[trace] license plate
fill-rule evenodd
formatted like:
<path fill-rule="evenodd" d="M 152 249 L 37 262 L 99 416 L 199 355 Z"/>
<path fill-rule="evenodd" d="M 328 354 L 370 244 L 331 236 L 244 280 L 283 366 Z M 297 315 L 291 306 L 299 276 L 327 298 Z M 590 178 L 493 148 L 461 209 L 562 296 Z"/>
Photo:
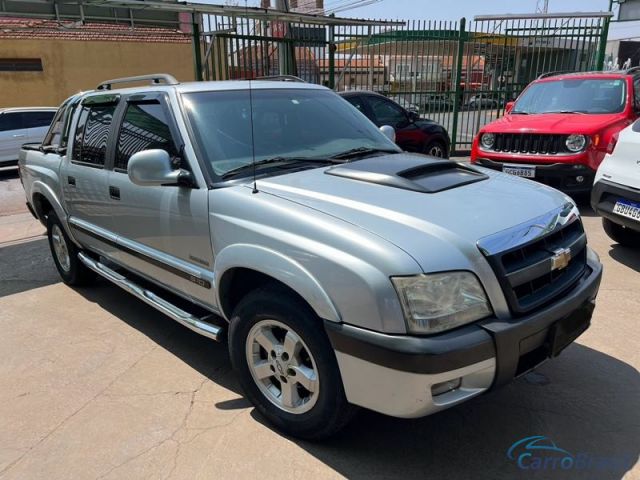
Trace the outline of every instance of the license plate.
<path fill-rule="evenodd" d="M 613 212 L 619 215 L 635 220 L 640 221 L 640 204 L 623 199 L 619 199 L 616 203 L 614 207 Z"/>
<path fill-rule="evenodd" d="M 588 302 L 568 316 L 560 320 L 553 325 L 550 330 L 549 335 L 550 352 L 551 356 L 555 357 L 585 331 L 589 327 L 592 315 L 595 306 L 593 302 Z"/>
<path fill-rule="evenodd" d="M 514 165 L 504 164 L 502 170 L 503 172 L 509 174 L 521 177 L 528 178 L 535 178 L 535 166 L 528 166 Z"/>

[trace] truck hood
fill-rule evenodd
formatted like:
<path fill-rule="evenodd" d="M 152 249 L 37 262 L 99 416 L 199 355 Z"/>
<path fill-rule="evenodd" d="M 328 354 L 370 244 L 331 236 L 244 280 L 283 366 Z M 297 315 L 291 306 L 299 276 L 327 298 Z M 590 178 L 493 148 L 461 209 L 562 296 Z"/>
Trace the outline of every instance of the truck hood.
<path fill-rule="evenodd" d="M 416 154 L 401 153 L 370 158 L 335 167 L 314 169 L 258 180 L 258 189 L 262 192 L 274 195 L 338 218 L 381 237 L 402 249 L 414 258 L 425 272 L 461 268 L 468 269 L 470 261 L 483 270 L 486 264 L 481 258 L 476 242 L 482 238 L 530 221 L 567 203 L 568 197 L 558 191 L 537 183 L 494 171 Z"/>
<path fill-rule="evenodd" d="M 560 134 L 594 134 L 615 123 L 621 119 L 621 114 L 535 114 L 525 115 L 511 114 L 503 117 L 482 128 L 482 132 L 497 133 L 540 133 L 551 134 L 555 133 Z"/>

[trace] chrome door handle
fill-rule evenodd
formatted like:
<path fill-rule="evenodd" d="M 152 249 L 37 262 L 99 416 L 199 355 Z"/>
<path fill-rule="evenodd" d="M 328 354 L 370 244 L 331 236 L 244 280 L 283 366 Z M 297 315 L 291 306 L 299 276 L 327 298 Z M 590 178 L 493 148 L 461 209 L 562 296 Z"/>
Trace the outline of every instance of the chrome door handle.
<path fill-rule="evenodd" d="M 13 138 L 22 138 L 27 136 L 24 134 L 15 134 L 14 133 Z"/>

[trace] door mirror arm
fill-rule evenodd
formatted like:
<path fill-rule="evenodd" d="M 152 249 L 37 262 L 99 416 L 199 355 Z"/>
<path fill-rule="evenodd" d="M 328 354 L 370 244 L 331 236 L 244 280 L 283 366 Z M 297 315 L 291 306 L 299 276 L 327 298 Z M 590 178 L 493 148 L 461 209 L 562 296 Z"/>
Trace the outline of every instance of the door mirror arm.
<path fill-rule="evenodd" d="M 182 168 L 178 170 L 177 181 L 176 185 L 186 188 L 196 188 L 197 186 L 195 179 L 192 173 L 188 170 Z"/>

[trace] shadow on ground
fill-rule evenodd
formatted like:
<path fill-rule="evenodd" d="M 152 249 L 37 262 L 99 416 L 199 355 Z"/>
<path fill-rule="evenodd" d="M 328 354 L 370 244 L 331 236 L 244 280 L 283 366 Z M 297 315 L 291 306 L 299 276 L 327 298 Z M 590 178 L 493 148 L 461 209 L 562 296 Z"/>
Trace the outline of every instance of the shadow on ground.
<path fill-rule="evenodd" d="M 502 389 L 433 416 L 414 420 L 396 419 L 362 410 L 340 435 L 320 444 L 291 439 L 300 447 L 340 474 L 350 478 L 513 478 L 517 476 L 539 478 L 619 479 L 636 463 L 640 450 L 640 412 L 637 407 L 640 396 L 640 375 L 636 369 L 612 357 L 575 343 L 558 358 L 543 366 L 536 372 Z M 224 346 L 208 340 L 175 323 L 114 286 L 103 284 L 99 287 L 77 290 L 87 299 L 100 305 L 218 384 L 241 395 Z M 574 455 L 585 453 L 592 458 L 621 458 L 624 465 L 603 470 L 591 469 L 569 471 L 520 471 L 513 460 L 507 459 L 506 452 L 513 442 L 532 435 L 543 435 Z M 216 408 L 226 410 L 248 407 L 245 399 L 217 403 Z M 265 422 L 254 409 L 252 415 L 256 421 Z"/>
<path fill-rule="evenodd" d="M 55 268 L 50 252 L 47 238 L 38 238 L 40 239 L 25 242 L 0 246 L 0 297 L 25 291 L 59 282 L 60 278 Z"/>
<path fill-rule="evenodd" d="M 19 172 L 17 167 L 2 167 L 4 168 L 0 168 L 0 181 L 14 179 L 19 177 Z"/>
<path fill-rule="evenodd" d="M 616 261 L 627 266 L 627 267 L 631 268 L 637 272 L 640 272 L 640 251 L 636 248 L 627 247 L 617 244 L 613 244 L 609 253 L 610 257 Z"/>

